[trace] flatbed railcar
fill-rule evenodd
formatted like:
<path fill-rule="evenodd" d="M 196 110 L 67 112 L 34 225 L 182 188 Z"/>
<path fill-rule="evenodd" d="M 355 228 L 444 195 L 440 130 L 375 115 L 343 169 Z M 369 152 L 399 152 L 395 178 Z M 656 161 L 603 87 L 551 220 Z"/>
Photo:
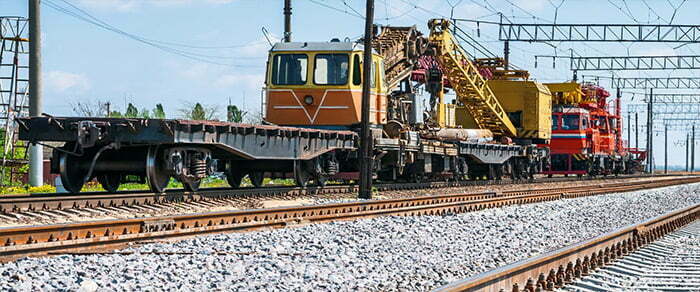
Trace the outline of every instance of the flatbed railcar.
<path fill-rule="evenodd" d="M 197 190 L 203 178 L 217 171 L 224 171 L 231 186 L 237 187 L 245 175 L 249 176 L 253 185 L 262 185 L 263 171 L 292 173 L 300 185 L 306 185 L 319 158 L 328 156 L 347 157 L 357 148 L 357 134 L 350 131 L 332 131 L 302 128 L 241 124 L 211 121 L 105 118 L 47 117 L 19 118 L 20 138 L 31 142 L 53 141 L 66 143 L 63 147 L 53 148 L 50 172 L 60 174 L 63 185 L 69 192 L 79 192 L 85 182 L 96 178 L 107 191 L 115 191 L 127 176 L 135 176 L 148 183 L 153 192 L 162 192 L 172 177 L 183 183 L 187 190 Z"/>
<path fill-rule="evenodd" d="M 187 190 L 197 191 L 202 179 L 216 172 L 223 172 L 232 188 L 238 187 L 243 177 L 248 176 L 254 186 L 260 187 L 264 177 L 279 178 L 293 178 L 298 185 L 305 186 L 312 182 L 321 186 L 329 179 L 357 179 L 357 150 L 359 146 L 358 135 L 352 131 L 311 129 L 307 128 L 240 124 L 227 122 L 175 120 L 109 118 L 52 117 L 19 118 L 20 139 L 34 143 L 53 142 L 65 142 L 63 147 L 53 147 L 51 158 L 51 173 L 59 174 L 64 188 L 73 193 L 78 193 L 85 183 L 95 179 L 108 191 L 115 191 L 129 177 L 135 177 L 137 182 L 147 182 L 152 192 L 163 192 L 171 178 L 181 181 Z M 527 148 L 516 145 L 473 143 L 461 141 L 451 142 L 416 139 L 409 141 L 394 139 L 376 139 L 375 149 L 378 168 L 384 156 L 410 156 L 413 161 L 404 161 L 404 171 L 381 177 L 385 180 L 409 179 L 418 181 L 434 176 L 450 177 L 455 179 L 480 178 L 496 179 L 501 170 L 487 169 L 477 173 L 477 167 L 468 172 L 467 162 L 501 165 L 517 157 L 528 156 Z M 390 169 L 386 163 L 383 170 Z"/>

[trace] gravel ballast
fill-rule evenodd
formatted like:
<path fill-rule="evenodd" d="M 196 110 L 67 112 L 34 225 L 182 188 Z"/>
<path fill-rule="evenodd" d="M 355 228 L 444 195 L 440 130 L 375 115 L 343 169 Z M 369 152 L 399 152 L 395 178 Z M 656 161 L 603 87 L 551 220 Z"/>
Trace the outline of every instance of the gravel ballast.
<path fill-rule="evenodd" d="M 67 255 L 39 258 L 28 258 L 0 265 L 0 290 L 71 289 L 98 290 L 231 290 L 254 291 L 266 290 L 333 291 L 368 290 L 427 290 L 519 260 L 590 238 L 629 224 L 636 223 L 676 209 L 700 203 L 700 184 L 695 184 L 619 194 L 606 195 L 500 208 L 447 216 L 387 217 L 356 221 L 338 222 L 277 230 L 204 236 L 174 243 L 155 243 L 129 249 L 140 253 L 121 255 Z M 174 255 L 152 254 L 159 251 L 183 253 Z"/>

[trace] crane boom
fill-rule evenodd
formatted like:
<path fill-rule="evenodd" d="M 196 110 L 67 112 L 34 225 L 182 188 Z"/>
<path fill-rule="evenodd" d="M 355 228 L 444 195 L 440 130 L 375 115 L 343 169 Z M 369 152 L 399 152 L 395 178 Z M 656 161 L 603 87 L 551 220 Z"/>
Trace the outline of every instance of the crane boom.
<path fill-rule="evenodd" d="M 387 88 L 392 89 L 397 86 L 400 81 L 409 77 L 419 56 L 423 54 L 425 43 L 424 38 L 415 26 L 407 27 L 400 27 L 384 26 L 380 34 L 373 38 L 372 47 L 384 60 L 384 64 Z"/>
<path fill-rule="evenodd" d="M 504 136 L 513 137 L 517 136 L 517 131 L 500 102 L 487 84 L 487 80 L 480 74 L 472 59 L 462 48 L 449 30 L 449 21 L 444 19 L 432 19 L 429 23 L 430 32 L 429 45 L 445 76 L 455 91 L 459 102 L 464 106 L 471 115 L 479 128 L 491 130 L 494 134 Z"/>

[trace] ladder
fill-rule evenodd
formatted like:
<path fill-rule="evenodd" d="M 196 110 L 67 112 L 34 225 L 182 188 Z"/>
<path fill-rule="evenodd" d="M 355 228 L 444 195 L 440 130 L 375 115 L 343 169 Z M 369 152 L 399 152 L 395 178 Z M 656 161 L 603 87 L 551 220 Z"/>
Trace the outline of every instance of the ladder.
<path fill-rule="evenodd" d="M 28 160 L 27 155 L 27 144 L 18 140 L 18 130 L 15 118 L 28 116 L 29 77 L 28 55 L 29 51 L 27 33 L 28 35 L 27 19 L 20 17 L 0 17 L 0 135 L 2 139 L 0 143 L 0 186 L 21 184 L 26 177 Z"/>
<path fill-rule="evenodd" d="M 487 80 L 482 76 L 470 57 L 461 47 L 449 30 L 449 21 L 444 19 L 432 19 L 429 23 L 430 32 L 429 45 L 444 74 L 455 91 L 459 102 L 464 106 L 473 118 L 479 128 L 491 130 L 497 136 L 516 137 L 517 131 L 497 98 L 487 84 Z"/>

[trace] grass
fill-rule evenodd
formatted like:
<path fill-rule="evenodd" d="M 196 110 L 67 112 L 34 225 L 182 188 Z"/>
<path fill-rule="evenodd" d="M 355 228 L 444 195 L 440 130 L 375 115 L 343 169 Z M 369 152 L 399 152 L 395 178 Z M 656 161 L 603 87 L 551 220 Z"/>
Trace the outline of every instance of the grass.
<path fill-rule="evenodd" d="M 0 188 L 0 195 L 19 194 L 42 193 L 56 193 L 56 187 L 49 185 L 45 185 L 37 187 L 33 187 L 26 185 L 19 185 Z M 201 185 L 202 188 L 212 188 L 229 187 L 229 185 L 225 179 L 208 177 L 204 179 Z M 148 190 L 149 188 L 147 184 L 143 183 L 122 183 L 119 188 L 120 191 L 129 191 Z M 266 178 L 262 181 L 264 185 L 281 185 L 290 186 L 294 185 L 294 181 L 291 179 L 274 179 Z M 97 181 L 90 181 L 83 186 L 81 192 L 94 192 L 105 191 Z M 182 183 L 172 178 L 167 187 L 171 189 L 179 189 L 183 188 Z M 253 185 L 246 176 L 241 183 L 241 187 L 249 187 Z"/>

